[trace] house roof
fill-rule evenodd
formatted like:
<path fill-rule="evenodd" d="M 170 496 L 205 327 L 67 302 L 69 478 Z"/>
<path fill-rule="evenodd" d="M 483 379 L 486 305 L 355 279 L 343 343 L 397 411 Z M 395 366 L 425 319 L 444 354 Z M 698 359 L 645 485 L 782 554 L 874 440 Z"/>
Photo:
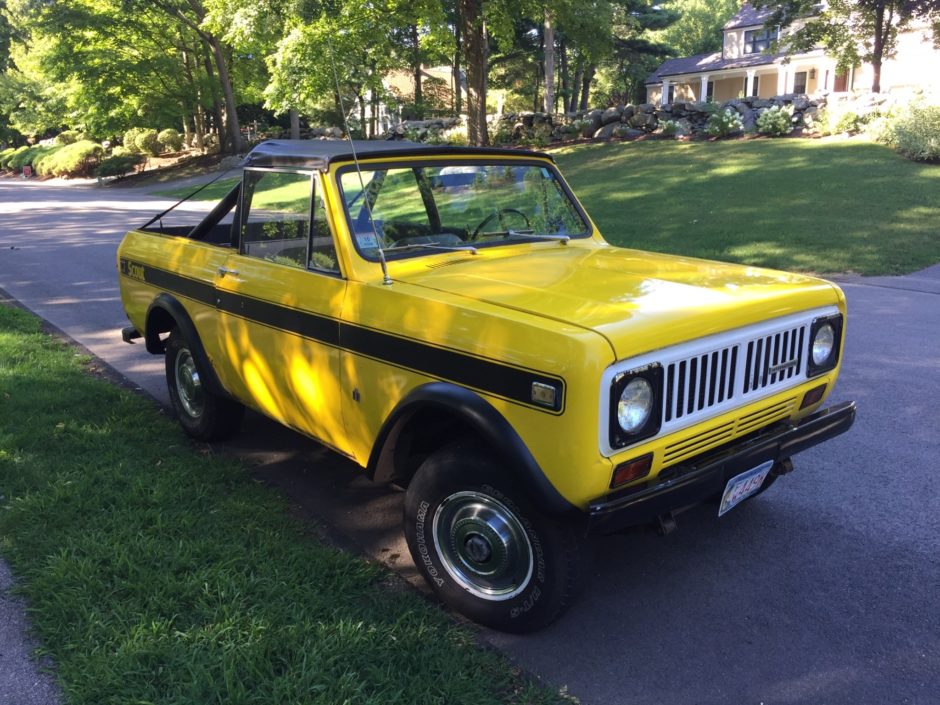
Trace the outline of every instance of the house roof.
<path fill-rule="evenodd" d="M 521 152 L 516 149 L 439 146 L 412 142 L 405 140 L 356 140 L 351 142 L 344 140 L 268 140 L 256 146 L 245 158 L 244 165 L 265 167 L 284 166 L 299 166 L 325 170 L 332 163 L 340 161 L 351 161 L 355 149 L 355 156 L 361 159 L 410 156 L 433 157 L 439 155 L 443 157 L 458 155 L 487 157 L 500 156 L 533 156 L 551 159 L 549 155 L 538 152 Z"/>
<path fill-rule="evenodd" d="M 745 3 L 737 13 L 723 26 L 723 30 L 728 30 L 748 26 L 763 25 L 766 20 L 772 15 L 774 11 L 772 7 L 754 8 Z"/>
<path fill-rule="evenodd" d="M 644 83 L 649 84 L 661 83 L 664 77 L 694 73 L 698 73 L 740 68 L 747 68 L 772 64 L 784 54 L 754 54 L 736 58 L 722 59 L 720 51 L 712 53 L 666 60 L 656 71 L 648 76 Z"/>

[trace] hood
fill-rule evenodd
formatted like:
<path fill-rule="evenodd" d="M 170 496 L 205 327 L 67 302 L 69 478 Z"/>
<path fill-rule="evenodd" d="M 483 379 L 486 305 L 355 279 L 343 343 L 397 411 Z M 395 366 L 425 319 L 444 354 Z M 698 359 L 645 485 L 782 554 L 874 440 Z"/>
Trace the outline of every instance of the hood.
<path fill-rule="evenodd" d="M 839 301 L 837 290 L 827 282 L 806 276 L 752 267 L 650 253 L 603 245 L 538 247 L 503 257 L 478 256 L 454 261 L 419 272 L 413 271 L 400 279 L 410 283 L 545 317 L 596 331 L 610 342 L 617 359 L 624 359 L 656 349 Z"/>

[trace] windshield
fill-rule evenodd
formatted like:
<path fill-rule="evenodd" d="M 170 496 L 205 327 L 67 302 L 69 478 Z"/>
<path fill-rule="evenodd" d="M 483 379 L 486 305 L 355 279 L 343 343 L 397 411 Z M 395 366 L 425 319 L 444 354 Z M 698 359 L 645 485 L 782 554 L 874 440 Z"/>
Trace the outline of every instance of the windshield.
<path fill-rule="evenodd" d="M 339 175 L 348 220 L 359 252 L 369 258 L 377 256 L 379 246 L 394 255 L 416 256 L 439 253 L 451 249 L 465 249 L 515 243 L 523 240 L 562 239 L 588 236 L 589 228 L 553 171 L 539 165 L 462 164 L 363 170 L 362 175 L 363 190 L 355 167 L 344 168 Z M 370 208 L 375 226 L 369 219 Z"/>

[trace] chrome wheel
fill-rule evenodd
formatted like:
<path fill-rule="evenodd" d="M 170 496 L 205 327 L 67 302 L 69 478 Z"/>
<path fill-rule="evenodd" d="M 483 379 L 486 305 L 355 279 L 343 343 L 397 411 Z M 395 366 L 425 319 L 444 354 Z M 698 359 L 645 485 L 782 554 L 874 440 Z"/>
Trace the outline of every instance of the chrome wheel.
<path fill-rule="evenodd" d="M 205 411 L 205 396 L 195 362 L 189 350 L 184 348 L 178 352 L 175 363 L 175 382 L 181 406 L 187 415 L 194 419 L 200 418 Z"/>
<path fill-rule="evenodd" d="M 462 587 L 478 597 L 495 601 L 508 600 L 522 592 L 529 583 L 533 572 L 533 551 L 527 534 L 520 520 L 507 506 L 490 496 L 476 492 L 464 491 L 450 495 L 439 505 L 434 515 L 432 530 L 435 546 L 446 571 Z"/>

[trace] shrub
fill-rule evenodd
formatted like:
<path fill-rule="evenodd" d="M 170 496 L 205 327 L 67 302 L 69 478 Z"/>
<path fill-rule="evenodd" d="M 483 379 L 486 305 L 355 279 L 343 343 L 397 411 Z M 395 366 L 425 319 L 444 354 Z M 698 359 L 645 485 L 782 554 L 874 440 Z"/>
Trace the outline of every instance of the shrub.
<path fill-rule="evenodd" d="M 140 151 L 136 144 L 137 137 L 143 130 L 143 128 L 131 128 L 125 132 L 122 139 L 123 147 L 130 152 L 136 153 Z"/>
<path fill-rule="evenodd" d="M 170 128 L 161 131 L 157 136 L 158 142 L 165 152 L 177 152 L 181 150 L 183 146 L 183 137 L 177 130 Z"/>
<path fill-rule="evenodd" d="M 157 131 L 153 129 L 144 129 L 139 131 L 135 138 L 135 144 L 138 152 L 155 156 L 160 153 L 160 145 Z"/>
<path fill-rule="evenodd" d="M 708 136 L 718 138 L 739 134 L 743 131 L 743 124 L 740 116 L 737 111 L 731 108 L 727 108 L 722 111 L 717 112 L 710 115 L 706 123 L 705 131 Z"/>
<path fill-rule="evenodd" d="M 87 175 L 103 156 L 104 150 L 102 146 L 89 140 L 85 140 L 57 148 L 54 152 L 44 156 L 36 165 L 38 174 L 60 177 L 70 177 Z"/>
<path fill-rule="evenodd" d="M 135 170 L 144 160 L 143 155 L 132 153 L 125 153 L 127 154 L 112 156 L 102 160 L 95 172 L 98 177 L 122 176 Z"/>
<path fill-rule="evenodd" d="M 137 153 L 135 151 L 123 146 L 117 146 L 112 148 L 111 152 L 111 156 L 116 156 L 116 157 L 129 155 Z"/>
<path fill-rule="evenodd" d="M 835 116 L 835 120 L 832 126 L 833 133 L 843 133 L 854 134 L 860 131 L 863 123 L 858 113 L 852 110 L 846 110 Z"/>
<path fill-rule="evenodd" d="M 783 136 L 789 134 L 792 130 L 792 108 L 784 108 L 780 106 L 773 106 L 763 111 L 758 117 L 756 121 L 757 129 L 759 133 L 771 136 Z"/>
<path fill-rule="evenodd" d="M 934 105 L 913 104 L 901 115 L 894 122 L 892 133 L 893 145 L 898 152 L 909 159 L 917 161 L 940 161 L 940 106 Z"/>
<path fill-rule="evenodd" d="M 13 168 L 11 165 L 12 160 L 18 155 L 28 150 L 29 146 L 21 146 L 23 147 L 16 148 L 11 151 L 8 150 L 4 152 L 4 156 L 0 156 L 0 167 L 7 169 Z"/>
<path fill-rule="evenodd" d="M 17 149 L 13 147 L 11 147 L 0 151 L 0 169 L 5 168 L 4 165 L 5 160 L 11 156 Z"/>
<path fill-rule="evenodd" d="M 82 137 L 77 130 L 66 130 L 55 136 L 54 141 L 54 145 L 62 146 L 72 144 L 80 140 Z"/>
<path fill-rule="evenodd" d="M 24 166 L 33 166 L 35 160 L 53 151 L 61 149 L 61 147 L 37 145 L 20 149 L 13 154 L 7 163 L 9 168 L 15 171 L 22 171 Z"/>
<path fill-rule="evenodd" d="M 678 134 L 680 127 L 679 122 L 672 120 L 666 120 L 660 123 L 661 135 L 668 137 L 673 137 Z"/>

